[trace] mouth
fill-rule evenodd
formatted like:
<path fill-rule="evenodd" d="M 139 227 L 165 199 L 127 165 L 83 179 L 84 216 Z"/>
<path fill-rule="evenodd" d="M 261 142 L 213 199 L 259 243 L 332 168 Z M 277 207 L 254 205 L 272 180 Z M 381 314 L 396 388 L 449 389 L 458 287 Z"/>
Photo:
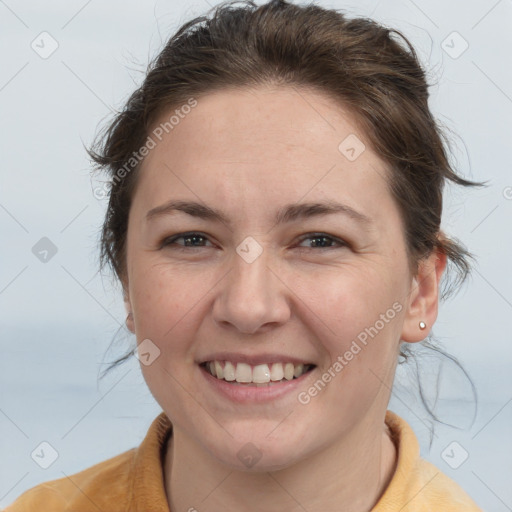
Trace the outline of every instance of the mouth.
<path fill-rule="evenodd" d="M 317 365 L 288 362 L 281 362 L 267 363 L 252 365 L 242 362 L 221 361 L 215 360 L 213 361 L 206 361 L 200 364 L 204 371 L 216 379 L 233 385 L 257 387 L 269 387 L 295 380 L 312 371 Z"/>

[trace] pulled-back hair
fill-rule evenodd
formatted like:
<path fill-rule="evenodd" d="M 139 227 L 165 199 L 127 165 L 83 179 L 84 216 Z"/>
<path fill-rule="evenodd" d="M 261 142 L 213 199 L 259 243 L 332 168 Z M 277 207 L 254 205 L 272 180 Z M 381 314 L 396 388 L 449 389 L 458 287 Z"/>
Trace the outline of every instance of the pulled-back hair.
<path fill-rule="evenodd" d="M 262 85 L 304 87 L 321 92 L 338 101 L 341 107 L 351 112 L 375 153 L 385 162 L 390 170 L 388 184 L 403 219 L 410 271 L 414 274 L 420 261 L 436 249 L 446 253 L 449 271 L 443 278 L 443 298 L 464 281 L 470 272 L 471 255 L 461 243 L 444 235 L 440 228 L 443 203 L 443 189 L 446 181 L 465 186 L 483 185 L 459 176 L 452 168 L 448 156 L 448 141 L 428 108 L 429 85 L 415 50 L 405 36 L 370 19 L 348 17 L 340 12 L 311 4 L 303 6 L 291 4 L 284 0 L 272 0 L 260 6 L 249 0 L 222 3 L 208 13 L 184 24 L 168 42 L 150 65 L 144 80 L 99 138 L 90 153 L 97 166 L 110 175 L 108 208 L 101 234 L 101 266 L 109 264 L 122 283 L 126 275 L 126 236 L 131 202 L 138 178 L 139 162 L 119 180 L 118 172 L 147 141 L 156 120 L 164 113 L 215 91 L 232 88 L 244 88 Z"/>

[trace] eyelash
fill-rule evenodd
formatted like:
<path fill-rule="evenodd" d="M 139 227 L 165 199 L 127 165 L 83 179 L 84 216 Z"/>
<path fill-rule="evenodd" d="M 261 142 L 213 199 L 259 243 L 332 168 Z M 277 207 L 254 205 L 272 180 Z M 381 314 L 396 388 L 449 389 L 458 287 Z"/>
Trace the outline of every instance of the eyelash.
<path fill-rule="evenodd" d="M 328 239 L 340 245 L 337 247 L 323 247 L 319 246 L 315 247 L 302 247 L 299 249 L 321 249 L 319 250 L 334 249 L 347 247 L 350 245 L 341 239 L 324 233 L 310 233 L 309 236 L 300 237 L 299 243 L 309 239 L 321 238 Z M 206 239 L 209 237 L 199 232 L 189 232 L 185 233 L 181 233 L 165 239 L 160 243 L 160 249 L 174 244 L 176 240 L 188 238 L 199 237 Z M 179 251 L 186 251 L 189 249 L 196 249 L 206 247 L 204 246 L 178 246 L 174 248 Z"/>

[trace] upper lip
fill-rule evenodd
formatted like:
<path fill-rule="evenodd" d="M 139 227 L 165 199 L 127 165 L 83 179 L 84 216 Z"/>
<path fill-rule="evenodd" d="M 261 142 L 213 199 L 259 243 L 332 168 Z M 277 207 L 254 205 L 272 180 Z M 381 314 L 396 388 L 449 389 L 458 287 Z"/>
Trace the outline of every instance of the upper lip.
<path fill-rule="evenodd" d="M 200 359 L 198 364 L 202 364 L 211 361 L 229 361 L 233 363 L 245 363 L 254 366 L 267 363 L 288 363 L 290 362 L 296 365 L 301 364 L 307 365 L 308 364 L 314 364 L 309 360 L 298 358 L 297 357 L 284 354 L 269 353 L 255 354 L 247 354 L 227 352 L 217 352 Z"/>

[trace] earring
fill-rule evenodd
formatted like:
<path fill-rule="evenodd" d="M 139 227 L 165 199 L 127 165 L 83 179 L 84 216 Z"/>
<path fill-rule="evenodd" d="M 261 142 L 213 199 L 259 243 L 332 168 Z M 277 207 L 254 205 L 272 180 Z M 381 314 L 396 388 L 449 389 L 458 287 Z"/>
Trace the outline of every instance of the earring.
<path fill-rule="evenodd" d="M 426 328 L 426 323 L 422 321 L 420 321 L 419 323 L 419 327 L 422 331 L 423 330 Z"/>

